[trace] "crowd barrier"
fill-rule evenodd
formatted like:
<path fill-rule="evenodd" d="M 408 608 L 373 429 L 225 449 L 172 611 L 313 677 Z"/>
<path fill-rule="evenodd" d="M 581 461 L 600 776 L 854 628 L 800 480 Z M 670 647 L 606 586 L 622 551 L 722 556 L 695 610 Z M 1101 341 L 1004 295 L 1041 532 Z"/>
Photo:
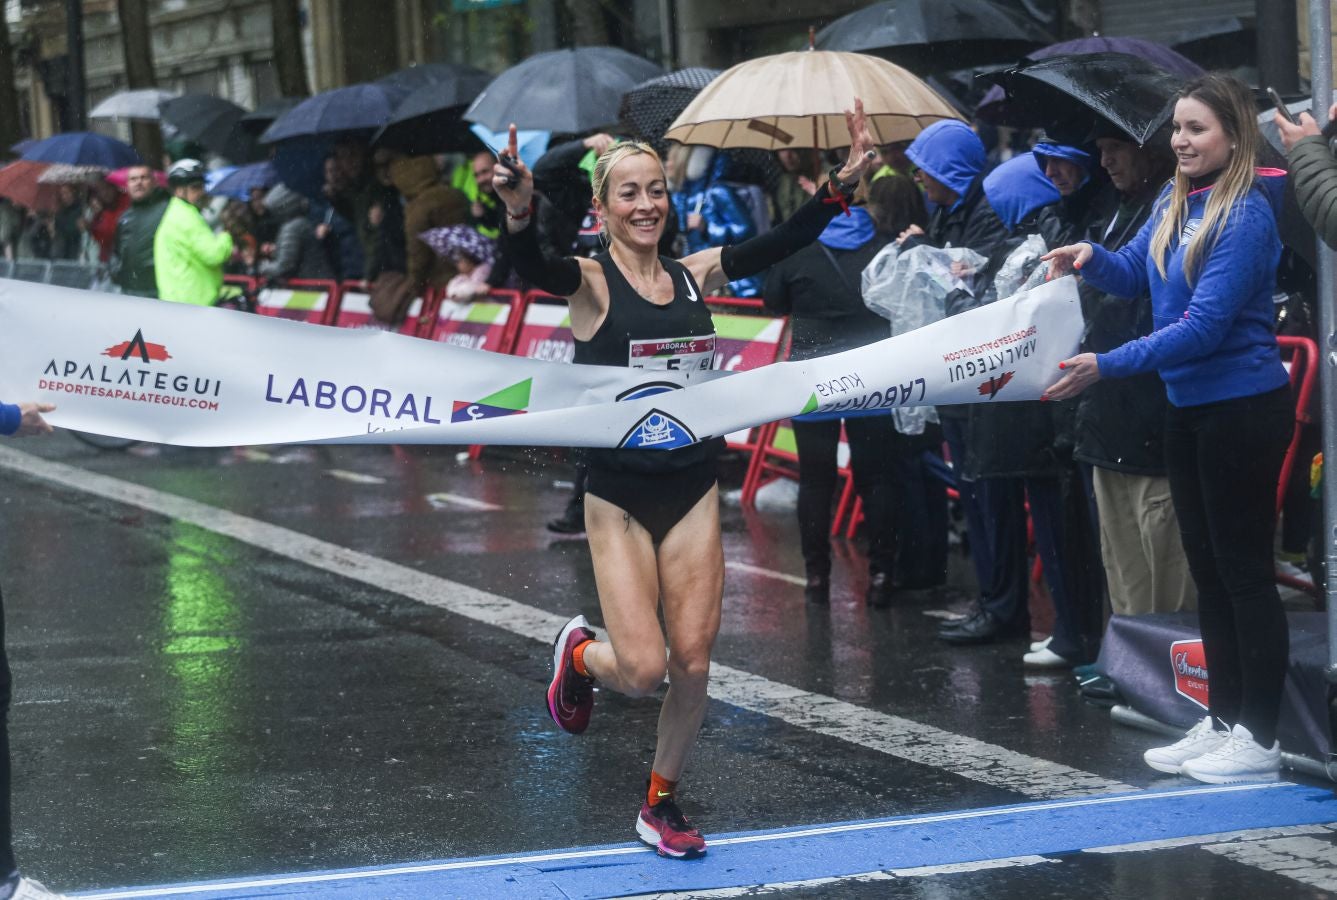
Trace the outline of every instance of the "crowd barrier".
<path fill-rule="evenodd" d="M 17 280 L 81 289 L 101 288 L 107 284 L 107 271 L 105 266 L 67 260 L 18 259 L 14 260 L 0 260 L 0 278 L 9 278 Z"/>

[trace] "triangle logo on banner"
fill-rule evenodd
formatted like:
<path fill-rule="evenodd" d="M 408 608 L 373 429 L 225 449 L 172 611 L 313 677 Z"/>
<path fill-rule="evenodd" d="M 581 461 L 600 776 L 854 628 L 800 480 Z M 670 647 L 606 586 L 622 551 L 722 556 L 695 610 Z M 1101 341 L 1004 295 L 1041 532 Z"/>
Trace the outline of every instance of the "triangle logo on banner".
<path fill-rule="evenodd" d="M 474 402 L 464 401 L 454 401 L 451 418 L 452 423 L 524 413 L 530 402 L 532 378 L 517 383 Z"/>
<path fill-rule="evenodd" d="M 672 416 L 660 410 L 652 409 L 627 433 L 619 444 L 620 448 L 670 449 L 689 445 L 696 441 L 694 434 L 682 423 Z"/>
<path fill-rule="evenodd" d="M 809 399 L 799 414 L 800 415 L 804 415 L 816 411 L 819 407 L 819 405 L 815 391 Z"/>

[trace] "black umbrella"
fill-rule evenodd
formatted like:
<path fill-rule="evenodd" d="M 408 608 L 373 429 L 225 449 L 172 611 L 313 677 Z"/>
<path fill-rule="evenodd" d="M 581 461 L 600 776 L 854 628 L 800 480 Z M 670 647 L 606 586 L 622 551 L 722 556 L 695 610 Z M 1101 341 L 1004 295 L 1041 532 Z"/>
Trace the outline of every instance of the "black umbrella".
<path fill-rule="evenodd" d="M 235 163 L 247 163 L 257 158 L 257 145 L 253 137 L 238 127 L 240 121 L 248 112 L 242 107 L 225 99 L 203 94 L 186 94 L 161 102 L 160 109 L 163 121 L 173 126 L 181 137 L 194 142 Z"/>
<path fill-rule="evenodd" d="M 1003 86 L 1007 93 L 1010 125 L 1044 128 L 1055 141 L 1077 144 L 1089 139 L 1096 125 L 1103 121 L 1142 146 L 1169 120 L 1172 98 L 1184 81 L 1142 58 L 1121 53 L 1096 53 L 1054 57 L 1018 66 L 986 77 Z"/>
<path fill-rule="evenodd" d="M 623 94 L 638 85 L 665 72 L 651 61 L 614 47 L 582 47 L 545 52 L 534 55 L 503 73 L 490 83 L 464 114 L 464 119 L 482 124 L 495 132 L 505 130 L 511 122 L 522 128 L 569 134 L 580 134 L 616 125 Z"/>
<path fill-rule="evenodd" d="M 1035 22 L 1024 15 L 989 0 L 883 0 L 836 20 L 816 34 L 815 49 L 874 53 L 917 72 L 934 72 L 1015 60 L 1034 49 L 1054 42 L 1054 38 Z"/>
<path fill-rule="evenodd" d="M 1240 65 L 1242 61 L 1254 58 L 1256 51 L 1257 32 L 1255 28 L 1235 17 L 1229 17 L 1201 23 L 1168 39 L 1167 43 L 1176 51 L 1202 65 L 1211 68 L 1230 68 Z"/>
<path fill-rule="evenodd" d="M 326 91 L 302 101 L 274 121 L 260 138 L 263 143 L 271 143 L 296 137 L 305 137 L 353 132 L 365 132 L 367 137 L 388 122 L 394 110 L 407 96 L 407 92 L 391 85 L 372 83 L 363 83 Z"/>
<path fill-rule="evenodd" d="M 491 75 L 473 67 L 458 65 L 442 65 L 432 67 L 441 80 L 422 86 L 410 93 L 395 109 L 390 121 L 376 133 L 372 140 L 373 145 L 390 147 L 412 155 L 418 155 L 449 151 L 469 151 L 484 148 L 462 119 L 463 112 L 493 79 Z"/>
<path fill-rule="evenodd" d="M 704 87 L 720 74 L 721 70 L 695 67 L 679 70 L 647 81 L 638 85 L 624 95 L 620 107 L 620 119 L 636 136 L 649 142 L 662 152 L 664 143 L 663 136 L 673 122 Z"/>
<path fill-rule="evenodd" d="M 239 121 L 240 127 L 249 133 L 257 136 L 267 129 L 276 119 L 300 103 L 306 98 L 294 97 L 279 97 L 262 104 L 253 111 L 244 115 Z"/>

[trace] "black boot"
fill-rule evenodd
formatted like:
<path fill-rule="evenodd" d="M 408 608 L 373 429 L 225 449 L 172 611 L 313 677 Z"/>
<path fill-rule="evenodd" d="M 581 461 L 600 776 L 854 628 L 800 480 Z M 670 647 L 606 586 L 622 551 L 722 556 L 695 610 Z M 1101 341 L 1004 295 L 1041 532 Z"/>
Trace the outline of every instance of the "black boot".
<path fill-rule="evenodd" d="M 892 605 L 894 589 L 891 576 L 885 572 L 876 572 L 870 575 L 865 597 L 866 605 L 876 608 L 887 608 Z"/>

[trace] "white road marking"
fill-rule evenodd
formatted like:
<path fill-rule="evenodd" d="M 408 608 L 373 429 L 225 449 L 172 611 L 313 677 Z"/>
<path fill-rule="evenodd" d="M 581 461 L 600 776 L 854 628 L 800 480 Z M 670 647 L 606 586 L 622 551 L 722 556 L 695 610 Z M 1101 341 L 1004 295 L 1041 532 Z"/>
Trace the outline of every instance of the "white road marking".
<path fill-rule="evenodd" d="M 435 505 L 451 505 L 484 511 L 497 511 L 503 509 L 502 506 L 450 493 L 439 492 L 426 495 L 426 499 Z"/>
<path fill-rule="evenodd" d="M 1301 884 L 1327 891 L 1337 891 L 1337 845 L 1310 837 L 1299 836 L 1253 841 L 1207 845 L 1203 849 L 1239 863 L 1293 879 Z"/>
<path fill-rule="evenodd" d="M 1098 854 L 1116 854 L 1154 851 L 1232 841 L 1265 839 L 1269 838 L 1332 833 L 1337 824 L 1323 825 L 1305 825 L 1250 829 L 1219 833 L 1088 848 L 1082 852 Z"/>
<path fill-rule="evenodd" d="M 250 879 L 201 885 L 182 885 L 81 895 L 81 900 L 109 900 L 113 898 L 160 897 L 212 891 L 236 890 L 499 867 L 526 866 L 574 860 L 592 860 L 654 852 L 651 848 L 637 843 L 619 846 L 369 869 Z M 1018 815 L 1016 806 L 955 811 L 887 821 L 864 821 L 710 840 L 712 848 L 751 843 L 788 842 L 807 837 L 895 828 L 909 828 L 931 823 L 993 818 L 1007 819 Z M 1005 859 L 891 870 L 895 874 L 920 876 L 951 871 L 971 871 L 1001 865 L 1017 865 L 1019 860 L 1049 861 L 1046 857 L 1026 856 Z M 1202 787 L 1157 793 L 1158 797 L 1174 798 L 1295 787 L 1290 782 Z M 1146 793 L 1125 796 L 1099 797 L 1035 804 L 1030 809 L 1055 810 L 1118 804 L 1148 799 Z M 860 877 L 878 875 L 882 873 L 863 873 Z"/>
<path fill-rule="evenodd" d="M 549 645 L 567 618 L 519 602 L 238 514 L 136 484 L 0 447 L 0 467 L 189 523 L 313 567 L 432 606 Z M 722 702 L 898 758 L 1035 798 L 1070 797 L 1135 790 L 1131 786 L 1090 773 L 906 719 L 806 691 L 715 662 L 711 669 L 710 696 Z"/>
<path fill-rule="evenodd" d="M 350 483 L 376 485 L 385 484 L 387 480 L 382 477 L 338 469 L 328 469 L 325 473 L 336 479 Z"/>
<path fill-rule="evenodd" d="M 749 897 L 821 887 L 890 881 L 900 878 L 923 877 L 945 874 L 966 873 L 1047 863 L 1056 863 L 1060 861 L 1039 856 L 1020 856 L 1010 858 L 905 869 L 896 869 L 822 878 L 739 887 L 704 890 L 695 890 L 630 896 L 643 897 L 647 900 L 703 900 L 719 898 Z"/>
<path fill-rule="evenodd" d="M 729 560 L 725 562 L 726 568 L 783 581 L 800 586 L 806 585 L 806 579 L 773 570 L 736 561 Z"/>

